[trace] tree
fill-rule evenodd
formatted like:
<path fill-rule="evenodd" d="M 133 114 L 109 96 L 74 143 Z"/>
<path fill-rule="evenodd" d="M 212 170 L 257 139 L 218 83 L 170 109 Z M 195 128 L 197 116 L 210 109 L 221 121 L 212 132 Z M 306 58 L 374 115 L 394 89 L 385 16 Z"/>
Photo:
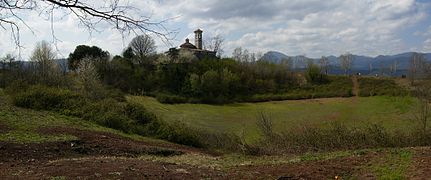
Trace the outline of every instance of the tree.
<path fill-rule="evenodd" d="M 10 69 L 8 70 L 12 69 L 15 63 L 16 59 L 16 57 L 11 54 L 7 54 L 6 56 L 0 59 L 0 61 L 2 69 L 3 70 Z"/>
<path fill-rule="evenodd" d="M 394 61 L 391 65 L 390 63 L 390 67 L 389 67 L 391 75 L 392 77 L 395 73 L 396 74 L 398 66 L 398 61 Z"/>
<path fill-rule="evenodd" d="M 45 84 L 52 85 L 56 83 L 58 83 L 59 78 L 57 77 L 60 75 L 60 71 L 57 64 L 53 61 L 56 57 L 56 55 L 54 51 L 50 45 L 46 41 L 42 41 L 37 43 L 35 48 L 30 58 L 30 60 L 34 63 L 35 67 L 34 72 L 41 82 Z"/>
<path fill-rule="evenodd" d="M 320 68 L 323 74 L 324 73 L 326 75 L 328 74 L 329 66 L 329 60 L 326 56 L 322 56 L 320 60 L 319 59 Z"/>
<path fill-rule="evenodd" d="M 411 85 L 414 85 L 414 82 L 417 77 L 420 73 L 420 71 L 425 62 L 425 58 L 423 54 L 414 52 L 416 53 L 413 53 L 410 59 L 409 70 L 409 77 Z"/>
<path fill-rule="evenodd" d="M 242 60 L 242 56 L 244 55 L 242 55 L 243 51 L 242 53 L 242 48 L 240 47 L 236 48 L 235 48 L 232 53 L 232 58 L 239 62 Z"/>
<path fill-rule="evenodd" d="M 85 58 L 88 58 L 95 61 L 94 65 L 98 66 L 102 64 L 106 63 L 110 56 L 108 51 L 104 51 L 100 48 L 96 46 L 79 45 L 75 48 L 74 52 L 70 53 L 68 59 L 68 63 L 69 69 L 73 70 L 77 69 L 79 65 L 81 60 Z"/>
<path fill-rule="evenodd" d="M 93 2 L 85 0 L 0 0 L 0 25 L 4 30 L 9 29 L 14 40 L 17 45 L 20 46 L 20 29 L 22 25 L 32 30 L 23 19 L 23 16 L 31 12 L 37 12 L 42 18 L 47 19 L 51 22 L 51 28 L 53 28 L 54 14 L 65 16 L 74 16 L 78 18 L 80 23 L 89 30 L 97 30 L 96 26 L 102 22 L 108 24 L 119 31 L 121 33 L 127 34 L 131 32 L 152 33 L 157 35 L 165 40 L 170 40 L 167 36 L 171 33 L 163 25 L 164 20 L 159 22 L 153 22 L 150 18 L 143 16 L 139 13 L 139 9 L 130 6 L 125 2 L 119 0 L 105 1 L 103 3 Z"/>
<path fill-rule="evenodd" d="M 353 55 L 349 53 L 344 53 L 346 54 L 340 55 L 339 60 L 340 60 L 340 64 L 341 68 L 345 71 L 344 72 L 346 76 L 350 70 L 351 70 L 351 68 L 353 61 Z"/>
<path fill-rule="evenodd" d="M 127 48 L 123 51 L 122 56 L 125 58 L 130 59 L 134 58 L 133 49 L 130 47 Z"/>
<path fill-rule="evenodd" d="M 204 49 L 210 50 L 216 52 L 217 57 L 221 57 L 224 51 L 222 47 L 224 42 L 224 38 L 220 35 L 217 35 L 213 37 L 207 40 L 206 40 Z"/>
<path fill-rule="evenodd" d="M 89 98 L 96 99 L 100 99 L 104 96 L 102 87 L 103 87 L 99 79 L 99 75 L 96 68 L 94 64 L 94 60 L 92 60 L 88 57 L 86 57 L 81 60 L 78 65 L 78 84 L 80 88 L 82 94 Z"/>
<path fill-rule="evenodd" d="M 156 48 L 154 39 L 151 38 L 151 36 L 144 34 L 146 35 L 140 35 L 133 38 L 128 47 L 132 49 L 133 54 L 136 58 L 138 64 L 142 64 L 141 65 L 145 63 L 148 57 L 148 56 L 153 55 L 156 53 Z"/>
<path fill-rule="evenodd" d="M 315 64 L 311 61 L 307 64 L 306 78 L 308 83 L 314 84 L 322 83 L 327 80 L 324 74 L 322 74 L 322 70 Z"/>

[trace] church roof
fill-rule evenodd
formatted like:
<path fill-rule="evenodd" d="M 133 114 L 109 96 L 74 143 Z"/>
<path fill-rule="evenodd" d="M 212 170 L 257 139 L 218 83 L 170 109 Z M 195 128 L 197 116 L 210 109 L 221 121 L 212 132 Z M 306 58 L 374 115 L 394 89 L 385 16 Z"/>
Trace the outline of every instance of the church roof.
<path fill-rule="evenodd" d="M 189 42 L 189 39 L 187 39 L 184 41 L 186 42 L 181 45 L 180 44 L 180 48 L 195 49 L 197 49 L 197 47 Z"/>

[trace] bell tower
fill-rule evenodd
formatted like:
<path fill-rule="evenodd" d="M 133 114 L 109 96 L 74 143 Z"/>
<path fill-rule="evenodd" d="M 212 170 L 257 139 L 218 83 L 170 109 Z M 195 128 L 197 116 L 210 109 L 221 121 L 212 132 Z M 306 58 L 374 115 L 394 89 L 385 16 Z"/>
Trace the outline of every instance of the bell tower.
<path fill-rule="evenodd" d="M 196 49 L 201 49 L 202 51 L 202 35 L 203 31 L 200 29 L 198 29 L 194 31 L 195 35 L 195 46 L 198 48 Z"/>

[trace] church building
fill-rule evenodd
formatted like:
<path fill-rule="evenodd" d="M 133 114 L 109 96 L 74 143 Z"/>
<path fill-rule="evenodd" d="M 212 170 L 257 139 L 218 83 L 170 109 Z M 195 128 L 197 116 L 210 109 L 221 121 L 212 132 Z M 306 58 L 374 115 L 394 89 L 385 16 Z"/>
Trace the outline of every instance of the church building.
<path fill-rule="evenodd" d="M 198 29 L 194 31 L 195 37 L 195 44 L 190 43 L 190 41 L 187 37 L 187 39 L 185 39 L 185 43 L 181 44 L 179 50 L 184 50 L 192 52 L 198 59 L 202 59 L 205 57 L 212 57 L 216 58 L 216 53 L 217 52 L 204 49 L 203 48 L 203 35 L 202 37 L 203 31 L 200 29 Z"/>

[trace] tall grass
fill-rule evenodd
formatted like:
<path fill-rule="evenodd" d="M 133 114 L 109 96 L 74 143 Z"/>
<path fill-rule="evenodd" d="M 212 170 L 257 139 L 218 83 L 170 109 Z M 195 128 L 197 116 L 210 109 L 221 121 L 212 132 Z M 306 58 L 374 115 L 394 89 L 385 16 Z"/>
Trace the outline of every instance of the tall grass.
<path fill-rule="evenodd" d="M 384 95 L 389 96 L 405 96 L 409 94 L 408 90 L 405 89 L 397 84 L 396 84 L 395 80 L 391 79 L 383 79 L 366 77 L 362 77 L 358 80 L 360 89 L 359 94 L 359 95 L 363 97 L 374 96 L 380 96 Z"/>
<path fill-rule="evenodd" d="M 420 146 L 426 146 L 431 145 L 431 131 L 413 131 L 408 133 L 400 131 L 390 131 L 380 124 L 369 124 L 364 127 L 350 127 L 340 123 L 334 123 L 328 127 L 317 127 L 305 125 L 296 131 L 290 132 L 276 133 L 270 130 L 272 125 L 270 117 L 266 115 L 259 115 L 257 123 L 263 137 L 258 143 L 252 146 L 253 151 L 248 151 L 257 154 L 273 154 L 296 153 L 301 153 L 313 151 L 328 151 L 349 150 L 371 148 L 407 147 Z"/>

